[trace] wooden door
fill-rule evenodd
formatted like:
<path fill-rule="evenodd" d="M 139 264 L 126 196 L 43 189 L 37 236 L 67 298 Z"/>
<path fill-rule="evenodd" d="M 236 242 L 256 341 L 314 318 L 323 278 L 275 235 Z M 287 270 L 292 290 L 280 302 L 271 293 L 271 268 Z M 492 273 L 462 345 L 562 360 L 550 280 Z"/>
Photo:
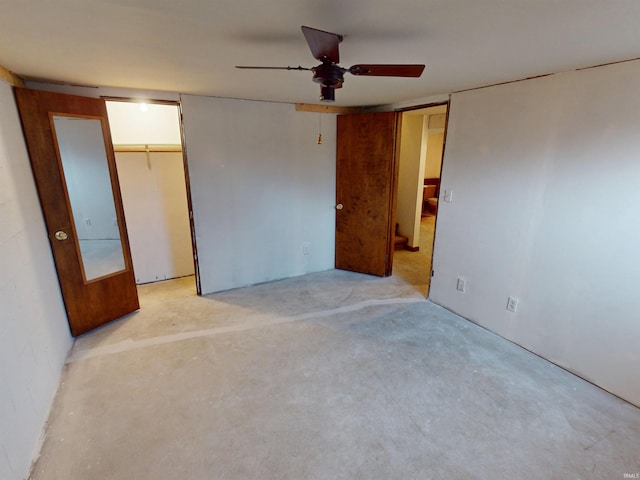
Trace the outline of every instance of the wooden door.
<path fill-rule="evenodd" d="M 344 115 L 338 116 L 337 125 L 336 229 L 336 268 L 380 276 L 391 276 L 392 269 L 395 217 L 397 177 L 396 166 L 397 150 L 396 133 L 399 127 L 400 116 L 393 112 Z"/>
<path fill-rule="evenodd" d="M 139 306 L 114 157 L 104 100 L 18 88 L 14 89 L 33 172 L 72 334 L 77 336 L 138 309 Z"/>

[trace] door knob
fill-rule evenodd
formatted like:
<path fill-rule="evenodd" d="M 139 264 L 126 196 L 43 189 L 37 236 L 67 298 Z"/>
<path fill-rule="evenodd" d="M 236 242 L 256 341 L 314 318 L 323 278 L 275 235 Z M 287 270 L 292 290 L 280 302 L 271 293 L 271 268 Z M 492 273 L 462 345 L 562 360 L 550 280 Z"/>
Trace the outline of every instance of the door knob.
<path fill-rule="evenodd" d="M 343 204 L 340 203 L 338 204 L 334 207 L 338 210 L 342 210 L 344 208 Z"/>
<path fill-rule="evenodd" d="M 68 235 L 63 231 L 57 231 L 54 236 L 57 240 L 62 241 L 66 240 L 68 237 Z"/>

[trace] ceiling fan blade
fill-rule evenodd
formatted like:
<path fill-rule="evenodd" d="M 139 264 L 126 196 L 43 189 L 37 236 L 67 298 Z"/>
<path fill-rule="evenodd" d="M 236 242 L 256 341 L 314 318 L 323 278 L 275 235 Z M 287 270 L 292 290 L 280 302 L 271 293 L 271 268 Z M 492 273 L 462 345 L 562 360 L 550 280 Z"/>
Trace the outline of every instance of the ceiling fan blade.
<path fill-rule="evenodd" d="M 274 70 L 306 70 L 311 71 L 312 69 L 311 68 L 301 67 L 302 66 L 293 67 L 289 66 L 285 67 L 260 66 L 259 66 L 237 66 L 234 68 L 243 69 L 251 69 Z"/>
<path fill-rule="evenodd" d="M 305 26 L 302 26 L 301 28 L 314 58 L 322 61 L 329 60 L 335 64 L 339 63 L 339 44 L 343 41 L 343 36 L 337 34 L 324 31 Z"/>
<path fill-rule="evenodd" d="M 370 76 L 383 76 L 406 77 L 420 77 L 425 68 L 425 65 L 411 64 L 359 64 L 351 67 L 348 71 L 353 75 Z"/>

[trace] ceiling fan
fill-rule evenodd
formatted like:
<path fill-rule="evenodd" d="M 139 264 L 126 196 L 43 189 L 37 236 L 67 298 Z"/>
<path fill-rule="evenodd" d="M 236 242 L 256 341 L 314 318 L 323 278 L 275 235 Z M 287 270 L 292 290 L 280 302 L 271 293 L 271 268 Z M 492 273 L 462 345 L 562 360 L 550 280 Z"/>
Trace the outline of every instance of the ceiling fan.
<path fill-rule="evenodd" d="M 360 64 L 354 65 L 349 68 L 339 67 L 339 44 L 343 41 L 343 36 L 305 26 L 301 26 L 302 31 L 314 57 L 323 63 L 313 68 L 300 67 L 236 66 L 241 69 L 256 69 L 307 70 L 313 72 L 313 81 L 321 85 L 321 91 L 320 100 L 327 102 L 335 101 L 335 89 L 342 87 L 344 80 L 344 73 L 362 76 L 420 77 L 426 65 L 410 64 Z"/>

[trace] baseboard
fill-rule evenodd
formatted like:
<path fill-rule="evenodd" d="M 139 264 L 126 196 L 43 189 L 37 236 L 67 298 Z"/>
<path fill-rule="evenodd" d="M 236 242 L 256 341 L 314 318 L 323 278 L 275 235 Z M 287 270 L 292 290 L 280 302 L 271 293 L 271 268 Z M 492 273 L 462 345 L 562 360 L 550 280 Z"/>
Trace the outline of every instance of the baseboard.
<path fill-rule="evenodd" d="M 414 247 L 408 246 L 410 245 L 406 245 L 405 244 L 404 249 L 413 252 L 415 252 L 419 251 L 419 246 Z"/>

